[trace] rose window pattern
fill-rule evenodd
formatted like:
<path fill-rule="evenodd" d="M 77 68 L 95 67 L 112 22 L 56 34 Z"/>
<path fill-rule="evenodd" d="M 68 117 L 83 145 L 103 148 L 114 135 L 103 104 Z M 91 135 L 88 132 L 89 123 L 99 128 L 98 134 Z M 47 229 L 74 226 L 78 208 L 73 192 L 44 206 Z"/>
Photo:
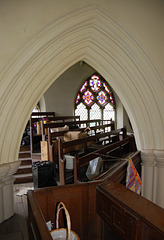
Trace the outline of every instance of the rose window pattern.
<path fill-rule="evenodd" d="M 98 74 L 94 74 L 88 78 L 83 84 L 80 88 L 76 96 L 75 103 L 75 115 L 80 115 L 80 119 L 86 120 L 89 119 L 97 119 L 108 120 L 112 119 L 114 122 L 115 118 L 115 104 L 112 91 L 111 90 L 107 82 Z M 110 112 L 109 110 L 110 107 Z"/>

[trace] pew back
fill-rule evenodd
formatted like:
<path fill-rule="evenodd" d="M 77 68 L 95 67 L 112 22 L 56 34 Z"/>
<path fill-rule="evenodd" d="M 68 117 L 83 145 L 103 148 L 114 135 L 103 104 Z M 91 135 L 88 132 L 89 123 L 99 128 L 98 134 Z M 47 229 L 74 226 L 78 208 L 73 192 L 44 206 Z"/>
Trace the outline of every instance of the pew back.
<path fill-rule="evenodd" d="M 47 124 L 42 123 L 41 128 L 42 135 L 43 139 L 45 139 L 44 134 L 45 136 L 45 130 L 49 128 L 60 128 L 65 126 L 66 125 L 70 128 L 74 129 L 78 130 L 77 129 L 81 128 L 82 125 L 84 127 L 82 128 L 90 127 L 92 123 L 93 126 L 97 126 L 102 125 L 100 124 L 104 121 L 100 119 L 97 120 L 89 120 L 73 121 L 55 122 L 45 123 Z"/>
<path fill-rule="evenodd" d="M 81 176 L 80 175 L 80 168 L 85 165 L 87 164 L 96 157 L 101 155 L 107 155 L 115 153 L 115 154 L 118 158 L 122 157 L 122 148 L 123 150 L 125 146 L 128 146 L 128 152 L 132 152 L 136 150 L 133 143 L 134 143 L 134 137 L 132 136 L 127 137 L 125 129 L 123 128 L 121 129 L 114 130 L 112 131 L 107 133 L 97 134 L 97 135 L 84 138 L 70 141 L 66 142 L 61 142 L 63 141 L 59 140 L 59 171 L 60 185 L 65 184 L 66 168 L 66 161 L 64 155 L 65 151 L 63 150 L 68 149 L 72 146 L 80 145 L 81 144 L 85 145 L 84 148 L 86 150 L 86 154 L 80 157 L 79 157 L 77 153 L 74 159 L 73 158 L 74 170 L 74 182 L 80 181 Z M 103 137 L 120 134 L 120 132 L 124 132 L 123 137 L 123 139 L 112 144 L 109 144 L 97 150 L 93 150 L 92 152 L 87 154 L 87 144 L 90 142 L 94 143 L 93 142 L 98 140 Z"/>
<path fill-rule="evenodd" d="M 43 141 L 47 140 L 48 142 L 49 156 L 49 160 L 55 163 L 58 163 L 58 152 L 57 139 L 56 141 L 53 139 L 60 138 L 58 137 L 63 138 L 64 134 L 69 131 L 71 131 L 66 128 L 64 128 L 60 129 L 61 131 L 54 132 L 54 126 L 56 126 L 56 124 L 51 123 L 49 124 L 43 124 L 43 126 L 42 126 L 44 130 L 42 131 L 44 131 L 48 129 L 47 134 L 48 132 L 48 141 L 46 135 L 42 135 L 42 141 Z M 106 129 L 110 129 L 113 130 L 114 128 L 114 122 L 111 122 L 113 123 L 103 125 L 93 126 L 95 127 L 90 127 L 91 131 L 93 130 L 96 135 L 97 133 L 98 135 L 97 130 L 103 130 L 104 134 L 106 131 Z M 86 128 L 80 128 L 79 131 L 84 132 Z M 77 129 L 72 129 L 71 132 L 77 131 Z M 108 136 L 108 141 L 109 139 L 109 135 L 107 134 L 105 134 L 104 137 Z M 72 144 L 70 143 L 69 149 L 70 149 Z M 116 137 L 116 133 L 114 132 L 113 133 Z M 124 135 L 127 133 L 123 132 Z M 96 139 L 98 140 L 98 136 Z M 117 135 L 120 133 L 116 132 L 118 133 Z M 111 133 L 110 137 L 112 135 Z M 78 145 L 77 143 L 76 146 Z M 63 129 L 67 129 L 65 130 Z M 53 129 L 53 133 L 52 131 Z M 99 138 L 100 140 L 100 137 Z"/>
<path fill-rule="evenodd" d="M 102 219 L 102 239 L 105 240 L 109 239 L 114 240 L 158 240 L 164 239 L 164 209 L 163 209 L 146 199 L 125 187 L 125 181 L 127 169 L 127 162 L 125 162 L 118 168 L 109 174 L 102 184 L 98 185 L 96 192 L 96 210 L 99 215 Z M 140 154 L 138 151 L 136 154 L 131 156 L 133 162 L 138 170 L 140 172 Z"/>
<path fill-rule="evenodd" d="M 47 120 L 47 117 L 50 121 L 54 121 L 55 117 L 55 112 L 33 112 L 30 117 L 30 138 L 31 152 L 34 153 L 35 151 L 34 142 L 35 144 L 35 139 L 39 139 L 37 140 L 40 144 L 41 137 L 41 133 L 38 134 L 38 133 L 34 131 L 34 124 L 36 124 L 39 120 L 39 122 L 46 118 Z"/>
<path fill-rule="evenodd" d="M 62 186 L 40 189 L 32 191 L 29 191 L 27 195 L 28 199 L 28 221 L 30 237 L 30 240 L 36 239 L 39 240 L 48 240 L 52 239 L 48 230 L 46 226 L 46 222 L 50 221 L 54 223 L 55 221 L 56 206 L 58 202 L 62 201 L 66 206 L 70 214 L 72 230 L 76 232 L 79 236 L 81 240 L 90 240 L 92 239 L 97 240 L 101 239 L 100 232 L 101 234 L 101 225 L 100 218 L 96 212 L 96 187 L 102 181 L 96 181 L 98 182 L 84 183 L 82 184 Z M 60 226 L 63 226 L 64 223 L 61 219 Z"/>

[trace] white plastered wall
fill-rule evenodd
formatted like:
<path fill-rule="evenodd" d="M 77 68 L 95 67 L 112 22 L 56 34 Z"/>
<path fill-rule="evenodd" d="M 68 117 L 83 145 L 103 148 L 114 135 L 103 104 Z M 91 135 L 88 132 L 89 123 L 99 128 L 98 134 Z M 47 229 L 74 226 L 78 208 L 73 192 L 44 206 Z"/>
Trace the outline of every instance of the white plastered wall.
<path fill-rule="evenodd" d="M 0 118 L 1 122 L 0 129 L 0 164 L 6 164 L 17 161 L 21 137 L 26 123 L 34 106 L 49 87 L 59 76 L 71 66 L 77 62 L 83 60 L 95 69 L 106 79 L 110 78 L 110 84 L 121 100 L 126 110 L 131 121 L 136 139 L 137 146 L 143 153 L 153 151 L 153 168 L 148 180 L 151 178 L 153 182 L 150 191 L 147 195 L 149 199 L 161 204 L 161 197 L 154 197 L 154 187 L 160 180 L 155 172 L 159 172 L 159 166 L 163 166 L 158 158 L 163 160 L 164 140 L 164 117 L 163 102 L 164 90 L 162 76 L 163 72 L 162 59 L 163 54 L 160 54 L 160 41 L 154 37 L 147 42 L 147 37 L 151 35 L 148 28 L 146 36 L 145 31 L 150 24 L 152 31 L 159 31 L 159 20 L 152 21 L 151 14 L 155 3 L 150 1 L 150 11 L 145 21 L 141 26 L 140 23 L 143 19 L 144 14 L 141 10 L 147 6 L 146 0 L 142 2 L 142 6 L 138 5 L 138 1 L 134 1 L 133 6 L 130 0 L 125 1 L 123 6 L 121 1 L 89 1 L 92 5 L 88 6 L 88 1 L 78 2 L 71 0 L 67 9 L 67 1 L 62 1 L 66 4 L 64 8 L 59 4 L 55 4 L 61 11 L 54 9 L 55 14 L 50 13 L 48 18 L 48 12 L 44 20 L 37 17 L 42 14 L 37 11 L 36 22 L 29 28 L 23 29 L 28 35 L 19 32 L 19 23 L 13 34 L 13 39 L 15 48 L 7 48 L 7 44 L 10 45 L 10 37 L 6 43 L 7 54 L 2 51 L 4 61 L 0 60 L 2 70 L 0 74 L 0 91 L 1 95 L 0 104 Z M 23 5 L 19 5 L 23 14 L 28 9 L 36 9 L 35 3 L 33 7 L 33 1 L 28 1 L 25 10 Z M 39 2 L 39 8 L 44 7 L 47 2 L 43 0 Z M 32 25 L 33 13 L 31 21 L 25 14 L 25 19 L 29 20 Z M 138 19 L 139 23 L 133 28 L 136 19 Z M 17 42 L 15 32 L 18 32 L 19 38 Z M 4 1 L 7 8 L 10 1 Z M 160 20 L 163 20 L 163 14 L 159 15 Z M 130 19 L 126 18 L 128 9 Z M 162 1 L 155 1 L 163 6 Z M 154 171 L 154 164 L 155 164 L 158 171 Z M 156 64 L 158 71 L 155 67 L 152 58 Z M 48 1 L 53 6 L 53 1 Z M 9 28 L 5 33 L 10 33 Z M 5 30 L 3 26 L 1 33 Z M 51 19 L 51 24 L 47 25 Z M 14 3 L 20 3 L 20 0 Z"/>

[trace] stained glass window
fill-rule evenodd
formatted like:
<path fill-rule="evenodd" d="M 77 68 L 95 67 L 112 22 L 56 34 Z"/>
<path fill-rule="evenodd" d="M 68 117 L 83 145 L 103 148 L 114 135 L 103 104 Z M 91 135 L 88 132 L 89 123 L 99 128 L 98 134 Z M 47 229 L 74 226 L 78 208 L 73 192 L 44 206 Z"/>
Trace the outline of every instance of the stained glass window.
<path fill-rule="evenodd" d="M 115 111 L 113 111 L 113 106 L 112 108 L 111 104 L 108 103 L 105 107 L 104 110 L 104 115 L 103 119 L 106 120 L 111 119 L 115 119 Z"/>
<path fill-rule="evenodd" d="M 90 84 L 91 88 L 94 92 L 96 92 L 100 89 L 101 83 L 101 81 L 100 81 L 98 76 L 94 75 L 93 75 L 90 80 Z"/>
<path fill-rule="evenodd" d="M 80 99 L 80 94 L 78 94 L 76 99 L 76 103 L 77 105 Z"/>
<path fill-rule="evenodd" d="M 94 97 L 92 93 L 93 92 L 91 92 L 88 90 L 84 92 L 83 99 L 85 103 L 89 106 L 90 106 L 94 99 Z"/>
<path fill-rule="evenodd" d="M 98 94 L 97 98 L 99 103 L 103 106 L 106 105 L 108 99 L 106 93 L 104 91 L 100 91 Z"/>
<path fill-rule="evenodd" d="M 87 80 L 82 86 L 80 90 L 80 92 L 84 92 L 82 91 L 86 90 L 87 84 Z"/>
<path fill-rule="evenodd" d="M 103 85 L 105 89 L 109 94 L 110 92 L 110 91 L 106 84 L 104 82 Z"/>
<path fill-rule="evenodd" d="M 101 110 L 99 105 L 95 103 L 94 106 L 93 104 L 90 110 L 90 120 L 99 119 L 103 118 L 102 117 L 101 114 Z"/>
<path fill-rule="evenodd" d="M 87 120 L 88 118 L 88 112 L 85 105 L 82 103 L 80 103 L 75 110 L 75 116 L 80 116 L 80 120 Z"/>
<path fill-rule="evenodd" d="M 83 84 L 80 88 L 79 91 L 76 96 L 75 103 L 75 115 L 80 115 L 80 120 L 95 119 L 109 120 L 112 118 L 113 122 L 115 119 L 115 104 L 113 94 L 108 84 L 100 75 L 96 73 L 89 77 Z"/>

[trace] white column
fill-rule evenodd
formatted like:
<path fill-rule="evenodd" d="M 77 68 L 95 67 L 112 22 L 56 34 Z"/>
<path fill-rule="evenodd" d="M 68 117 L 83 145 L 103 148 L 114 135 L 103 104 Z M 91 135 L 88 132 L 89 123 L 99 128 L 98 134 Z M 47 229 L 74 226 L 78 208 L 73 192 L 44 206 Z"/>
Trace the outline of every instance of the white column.
<path fill-rule="evenodd" d="M 6 178 L 4 178 L 3 195 L 4 215 L 4 221 L 12 216 L 13 216 L 14 212 L 14 201 L 13 188 L 13 184 L 15 180 L 15 177 L 14 179 L 13 175 L 17 170 L 20 164 L 20 161 L 16 161 L 16 162 L 9 163 L 9 170 L 7 174 Z"/>
<path fill-rule="evenodd" d="M 154 193 L 153 202 L 160 206 L 160 207 L 164 208 L 164 186 L 163 188 L 164 180 L 164 150 L 156 150 L 154 151 L 155 159 L 155 163 L 154 180 Z"/>
<path fill-rule="evenodd" d="M 14 208 L 13 187 L 13 182 L 15 181 L 15 177 L 14 179 L 13 175 L 17 170 L 20 164 L 20 161 L 16 161 L 16 162 L 9 163 L 0 165 L 0 223 L 13 216 L 14 212 Z"/>
<path fill-rule="evenodd" d="M 4 221 L 4 205 L 3 192 L 4 182 L 3 180 L 6 176 L 8 172 L 10 167 L 9 164 L 4 164 L 0 165 L 0 223 Z"/>
<path fill-rule="evenodd" d="M 13 182 L 16 180 L 12 177 L 8 177 L 4 179 L 3 192 L 3 206 L 4 216 L 4 220 L 5 220 L 11 217 L 12 215 L 13 217 L 14 211 L 14 205 L 13 188 Z"/>
<path fill-rule="evenodd" d="M 146 198 L 151 201 L 153 201 L 153 197 L 154 181 L 154 151 L 152 150 L 141 150 L 142 168 L 142 177 L 141 175 L 142 181 L 142 196 Z"/>

